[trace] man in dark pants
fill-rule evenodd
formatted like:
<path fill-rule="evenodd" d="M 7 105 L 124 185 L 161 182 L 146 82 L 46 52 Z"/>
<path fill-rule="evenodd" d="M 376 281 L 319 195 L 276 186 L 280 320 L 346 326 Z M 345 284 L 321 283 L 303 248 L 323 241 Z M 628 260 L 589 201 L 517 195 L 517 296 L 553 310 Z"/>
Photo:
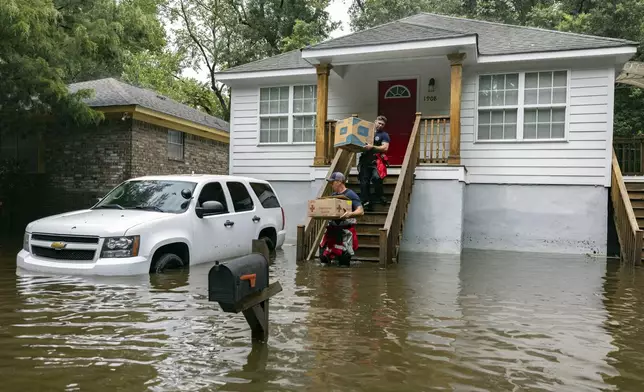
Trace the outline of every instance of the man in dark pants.
<path fill-rule="evenodd" d="M 390 139 L 389 135 L 384 128 L 387 120 L 386 117 L 381 115 L 376 118 L 375 125 L 374 145 L 368 144 L 364 147 L 365 151 L 361 154 L 358 167 L 359 175 L 361 198 L 364 209 L 367 211 L 373 210 L 373 204 L 378 203 L 385 204 L 386 200 L 383 194 L 383 180 L 386 175 L 386 169 L 382 171 L 382 167 L 386 164 L 387 159 L 385 154 L 388 150 Z M 370 190 L 371 183 L 374 183 L 374 194 L 372 198 Z M 381 170 L 377 170 L 380 165 Z"/>
<path fill-rule="evenodd" d="M 349 266 L 353 255 L 358 248 L 358 244 L 357 233 L 355 227 L 357 223 L 356 218 L 363 215 L 363 208 L 357 194 L 346 187 L 346 178 L 341 172 L 334 172 L 327 180 L 331 185 L 333 191 L 332 196 L 342 195 L 348 198 L 352 203 L 352 212 L 347 212 L 339 219 L 329 221 L 327 227 L 320 245 L 319 252 L 320 261 L 324 264 L 329 263 L 332 259 L 337 259 L 340 266 Z"/>

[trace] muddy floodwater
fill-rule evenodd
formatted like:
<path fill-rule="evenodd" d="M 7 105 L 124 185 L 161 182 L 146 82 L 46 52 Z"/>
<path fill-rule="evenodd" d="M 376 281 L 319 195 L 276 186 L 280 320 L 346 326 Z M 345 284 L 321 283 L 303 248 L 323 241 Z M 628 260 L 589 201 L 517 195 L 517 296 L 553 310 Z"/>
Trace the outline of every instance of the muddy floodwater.
<path fill-rule="evenodd" d="M 110 278 L 29 275 L 15 272 L 14 249 L 0 248 L 0 391 L 369 391 L 644 391 L 644 271 L 599 258 L 573 256 L 467 251 L 461 257 L 420 254 L 403 254 L 401 264 L 384 271 L 374 265 L 361 265 L 348 269 L 322 267 L 315 263 L 296 263 L 292 246 L 280 251 L 271 267 L 272 278 L 280 281 L 284 289 L 270 304 L 271 337 L 267 346 L 251 346 L 249 330 L 242 315 L 224 314 L 216 303 L 207 301 L 207 273 L 211 265 L 197 266 L 187 272 L 152 278 L 148 276 Z"/>

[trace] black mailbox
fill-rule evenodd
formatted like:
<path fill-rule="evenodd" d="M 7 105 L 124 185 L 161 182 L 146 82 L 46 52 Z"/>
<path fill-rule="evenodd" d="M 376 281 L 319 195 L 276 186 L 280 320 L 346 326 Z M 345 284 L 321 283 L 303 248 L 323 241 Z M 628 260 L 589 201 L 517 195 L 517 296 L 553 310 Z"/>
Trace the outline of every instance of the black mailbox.
<path fill-rule="evenodd" d="M 235 313 L 241 311 L 238 306 L 247 296 L 260 292 L 268 287 L 268 261 L 262 254 L 254 253 L 249 255 L 240 257 L 224 263 L 216 263 L 214 267 L 210 270 L 208 282 L 209 288 L 209 301 L 218 302 L 224 311 Z"/>

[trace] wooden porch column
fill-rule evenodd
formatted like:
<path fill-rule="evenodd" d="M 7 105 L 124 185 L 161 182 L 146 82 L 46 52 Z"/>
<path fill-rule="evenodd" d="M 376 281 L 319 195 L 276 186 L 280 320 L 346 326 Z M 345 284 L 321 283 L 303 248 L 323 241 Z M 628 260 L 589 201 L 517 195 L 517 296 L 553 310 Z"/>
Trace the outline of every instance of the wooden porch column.
<path fill-rule="evenodd" d="M 462 64 L 466 56 L 466 53 L 454 53 L 447 56 L 451 64 L 451 81 L 450 104 L 450 148 L 448 160 L 448 164 L 453 165 L 460 165 L 460 127 L 461 103 L 462 81 Z"/>
<path fill-rule="evenodd" d="M 325 123 L 327 119 L 328 101 L 329 73 L 332 66 L 329 64 L 321 64 L 316 65 L 317 75 L 317 101 L 316 120 L 315 155 L 313 165 L 316 166 L 326 166 L 325 147 Z"/>

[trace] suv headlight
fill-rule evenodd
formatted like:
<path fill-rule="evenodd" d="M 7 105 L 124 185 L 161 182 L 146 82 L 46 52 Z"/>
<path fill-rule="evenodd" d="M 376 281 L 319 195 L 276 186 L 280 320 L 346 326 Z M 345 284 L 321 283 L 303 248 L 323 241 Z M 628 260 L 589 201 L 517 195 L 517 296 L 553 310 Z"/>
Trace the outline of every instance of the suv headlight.
<path fill-rule="evenodd" d="M 23 250 L 27 251 L 28 252 L 30 251 L 29 246 L 29 244 L 30 234 L 26 232 L 24 233 L 23 242 Z"/>
<path fill-rule="evenodd" d="M 105 239 L 101 254 L 101 258 L 122 258 L 138 256 L 140 241 L 140 236 L 125 236 L 123 237 L 110 237 Z"/>

